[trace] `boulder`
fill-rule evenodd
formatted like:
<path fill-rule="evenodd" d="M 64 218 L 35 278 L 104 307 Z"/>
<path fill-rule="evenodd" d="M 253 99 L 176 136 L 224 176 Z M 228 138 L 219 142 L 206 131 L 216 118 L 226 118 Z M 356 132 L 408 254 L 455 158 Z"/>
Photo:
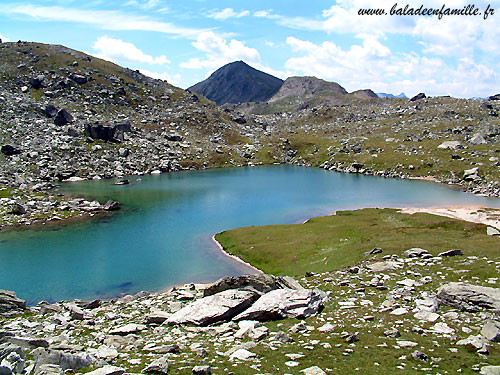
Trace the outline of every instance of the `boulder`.
<path fill-rule="evenodd" d="M 427 250 L 419 248 L 413 248 L 406 250 L 403 254 L 405 257 L 410 258 L 420 258 L 425 256 L 429 256 L 431 255 Z"/>
<path fill-rule="evenodd" d="M 426 98 L 426 94 L 424 93 L 420 93 L 416 95 L 410 99 L 411 102 L 419 100 L 424 99 Z"/>
<path fill-rule="evenodd" d="M 62 109 L 58 111 L 57 114 L 54 119 L 54 124 L 60 126 L 66 125 L 67 124 L 73 122 L 74 118 L 73 117 L 69 112 L 64 109 Z"/>
<path fill-rule="evenodd" d="M 16 374 L 22 374 L 25 367 L 25 360 L 24 353 L 22 356 L 15 352 L 12 352 L 0 362 L 0 373 L 5 372 L 9 372 Z"/>
<path fill-rule="evenodd" d="M 441 149 L 453 149 L 451 150 L 463 149 L 463 144 L 459 141 L 446 141 L 442 143 L 436 148 Z"/>
<path fill-rule="evenodd" d="M 47 105 L 43 110 L 43 112 L 47 117 L 52 118 L 56 117 L 58 111 L 56 107 L 52 105 Z"/>
<path fill-rule="evenodd" d="M 35 369 L 42 365 L 50 364 L 59 366 L 62 370 L 77 370 L 88 366 L 94 362 L 94 358 L 87 353 L 86 352 L 82 352 L 74 354 L 56 350 L 52 350 L 43 348 L 37 348 L 31 353 L 33 356 L 35 365 Z"/>
<path fill-rule="evenodd" d="M 202 298 L 189 304 L 168 318 L 167 321 L 170 325 L 190 323 L 197 325 L 206 325 L 229 320 L 249 307 L 259 296 L 257 292 L 250 290 L 226 290 L 219 293 Z"/>
<path fill-rule="evenodd" d="M 19 215 L 23 215 L 27 213 L 27 206 L 21 203 L 15 203 L 9 212 L 10 214 Z"/>
<path fill-rule="evenodd" d="M 76 83 L 81 85 L 86 83 L 89 81 L 88 78 L 82 75 L 76 74 L 71 74 L 69 78 Z"/>
<path fill-rule="evenodd" d="M 193 374 L 202 375 L 211 375 L 211 367 L 208 365 L 200 365 L 193 367 L 192 372 Z"/>
<path fill-rule="evenodd" d="M 500 235 L 500 230 L 496 229 L 498 228 L 491 227 L 487 227 L 487 235 L 492 236 L 496 236 Z"/>
<path fill-rule="evenodd" d="M 500 322 L 493 321 L 489 321 L 482 329 L 481 331 L 481 335 L 490 341 L 496 342 L 500 342 Z"/>
<path fill-rule="evenodd" d="M 387 261 L 383 262 L 377 262 L 367 265 L 367 268 L 371 271 L 376 273 L 379 272 L 385 272 L 389 271 L 390 272 L 395 271 L 399 268 L 401 268 L 404 266 L 399 262 L 390 261 Z"/>
<path fill-rule="evenodd" d="M 500 94 L 495 94 L 497 95 L 493 95 L 488 98 L 488 100 L 493 101 L 500 100 Z"/>
<path fill-rule="evenodd" d="M 500 375 L 500 366 L 495 366 L 487 365 L 489 366 L 485 366 L 481 367 L 479 375 Z M 500 98 L 500 93 L 499 96 Z"/>
<path fill-rule="evenodd" d="M 152 362 L 141 372 L 149 374 L 163 375 L 167 374 L 169 369 L 169 365 L 168 356 L 165 355 L 161 357 L 157 359 L 156 359 Z"/>
<path fill-rule="evenodd" d="M 254 320 L 263 321 L 287 318 L 298 318 L 300 319 L 309 317 L 319 312 L 323 307 L 328 298 L 324 292 L 317 289 L 311 290 L 306 289 L 302 290 L 284 289 L 278 289 L 269 292 L 260 297 L 251 307 L 234 318 L 235 321 L 244 320 Z"/>
<path fill-rule="evenodd" d="M 107 211 L 115 211 L 120 209 L 121 208 L 121 204 L 118 202 L 113 200 L 109 200 L 103 205 L 103 209 Z"/>
<path fill-rule="evenodd" d="M 305 375 L 326 375 L 326 374 L 320 367 L 316 366 L 312 366 L 299 371 Z"/>
<path fill-rule="evenodd" d="M 176 133 L 167 133 L 165 136 L 166 139 L 170 141 L 179 141 L 179 142 L 183 140 L 183 138 L 180 134 Z"/>
<path fill-rule="evenodd" d="M 37 90 L 43 87 L 44 85 L 44 77 L 42 76 L 36 76 L 38 77 L 31 78 L 30 77 L 29 82 L 33 89 Z"/>
<path fill-rule="evenodd" d="M 440 287 L 437 293 L 437 297 L 440 304 L 452 306 L 459 308 L 466 311 L 478 311 L 482 309 L 487 309 L 500 312 L 500 288 L 484 287 L 458 282 L 451 282 Z"/>
<path fill-rule="evenodd" d="M 438 254 L 439 257 L 446 257 L 457 256 L 461 256 L 463 255 L 463 251 L 459 249 L 454 249 L 446 251 L 445 251 Z"/>
<path fill-rule="evenodd" d="M 1 151 L 4 155 L 9 156 L 11 156 L 16 155 L 21 153 L 21 151 L 14 146 L 8 144 L 1 146 Z"/>
<path fill-rule="evenodd" d="M 122 375 L 125 371 L 124 369 L 119 367 L 108 365 L 105 366 L 90 372 L 86 373 L 88 375 Z"/>
<path fill-rule="evenodd" d="M 266 293 L 272 290 L 284 288 L 295 289 L 303 289 L 297 281 L 290 277 L 286 276 L 275 277 L 275 276 L 264 274 L 258 275 L 245 275 L 233 277 L 225 277 L 215 282 L 204 289 L 204 296 L 208 296 L 213 295 L 222 291 L 233 289 L 245 289 L 252 290 L 260 294 Z"/>
<path fill-rule="evenodd" d="M 138 333 L 148 328 L 144 325 L 142 324 L 138 324 L 130 323 L 123 326 L 117 328 L 110 331 L 109 334 L 114 335 L 125 336 L 131 334 Z"/>
<path fill-rule="evenodd" d="M 63 371 L 60 366 L 51 364 L 47 364 L 39 366 L 35 369 L 34 374 L 37 375 L 62 375 Z"/>
<path fill-rule="evenodd" d="M 484 135 L 480 133 L 477 133 L 471 137 L 468 142 L 472 145 L 486 144 L 487 143 L 485 137 L 484 139 Z"/>
<path fill-rule="evenodd" d="M 484 353 L 488 353 L 487 346 L 488 340 L 483 337 L 480 335 L 472 335 L 468 337 L 468 338 L 460 340 L 456 343 L 456 345 L 465 346 L 467 346 L 479 352 Z"/>
<path fill-rule="evenodd" d="M 4 315 L 5 316 L 9 316 L 15 314 L 22 313 L 26 308 L 26 302 L 23 300 L 18 298 L 15 292 L 11 291 L 4 290 L 0 290 L 0 316 Z"/>
<path fill-rule="evenodd" d="M 89 123 L 86 124 L 84 130 L 86 136 L 95 140 L 99 139 L 102 140 L 112 142 L 117 142 L 123 139 L 123 132 L 131 132 L 131 125 L 129 121 L 125 122 L 121 122 L 112 124 L 96 123 L 93 124 Z"/>
<path fill-rule="evenodd" d="M 464 170 L 463 176 L 463 180 L 468 181 L 473 181 L 479 179 L 480 179 L 479 174 L 479 167 L 475 167 L 467 170 Z"/>

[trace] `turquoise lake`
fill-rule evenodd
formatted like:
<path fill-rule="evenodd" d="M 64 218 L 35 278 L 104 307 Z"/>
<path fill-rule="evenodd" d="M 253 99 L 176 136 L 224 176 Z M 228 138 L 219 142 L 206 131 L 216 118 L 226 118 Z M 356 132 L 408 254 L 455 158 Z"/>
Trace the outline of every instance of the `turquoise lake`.
<path fill-rule="evenodd" d="M 112 216 L 44 228 L 0 232 L 0 289 L 14 290 L 31 304 L 41 300 L 55 301 L 79 298 L 84 299 L 113 297 L 125 293 L 134 293 L 142 290 L 155 291 L 178 284 L 189 282 L 208 282 L 224 276 L 251 272 L 249 268 L 222 254 L 211 240 L 213 234 L 229 229 L 243 226 L 301 222 L 311 217 L 329 214 L 336 210 L 366 207 L 415 207 L 469 205 L 500 207 L 500 200 L 475 196 L 447 186 L 431 182 L 402 180 L 331 172 L 320 169 L 290 166 L 271 166 L 265 167 L 224 169 L 130 177 L 130 185 L 115 186 L 113 180 L 89 181 L 64 184 L 60 191 L 103 202 L 109 199 L 119 200 L 124 208 Z"/>

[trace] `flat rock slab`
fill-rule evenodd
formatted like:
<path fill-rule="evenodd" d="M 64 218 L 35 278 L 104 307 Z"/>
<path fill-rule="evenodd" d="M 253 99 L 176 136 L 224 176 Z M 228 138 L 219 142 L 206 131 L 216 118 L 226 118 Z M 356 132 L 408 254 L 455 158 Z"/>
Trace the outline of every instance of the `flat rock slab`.
<path fill-rule="evenodd" d="M 297 318 L 301 319 L 309 317 L 319 312 L 327 298 L 326 294 L 318 289 L 312 290 L 277 289 L 267 293 L 261 297 L 247 310 L 235 317 L 234 320 L 254 320 L 263 321 L 287 318 Z"/>
<path fill-rule="evenodd" d="M 26 302 L 23 300 L 18 298 L 15 292 L 11 291 L 3 290 L 0 289 L 0 315 L 5 315 L 7 316 L 13 314 L 19 313 L 26 309 Z"/>
<path fill-rule="evenodd" d="M 500 366 L 483 366 L 480 371 L 480 375 L 500 375 Z"/>
<path fill-rule="evenodd" d="M 115 329 L 110 331 L 109 334 L 113 335 L 117 335 L 126 336 L 126 335 L 140 332 L 148 328 L 144 325 L 140 324 L 134 324 L 132 323 Z"/>
<path fill-rule="evenodd" d="M 125 371 L 124 369 L 119 367 L 107 365 L 103 367 L 87 373 L 89 375 L 122 375 Z"/>
<path fill-rule="evenodd" d="M 463 283 L 450 283 L 439 288 L 437 295 L 440 304 L 452 306 L 462 309 L 462 310 L 474 312 L 482 309 L 486 309 L 500 312 L 500 288 L 484 287 Z"/>
<path fill-rule="evenodd" d="M 320 367 L 316 366 L 312 366 L 312 367 L 307 368 L 300 371 L 302 373 L 306 375 L 326 375 L 326 374 Z"/>
<path fill-rule="evenodd" d="M 258 294 L 254 291 L 248 290 L 226 290 L 219 293 L 206 297 L 200 299 L 191 303 L 172 315 L 167 320 L 168 324 L 173 325 L 184 324 L 189 323 L 197 325 L 207 325 L 222 321 L 229 320 L 246 309 L 258 298 Z"/>
<path fill-rule="evenodd" d="M 387 262 L 378 262 L 367 265 L 367 267 L 370 271 L 375 272 L 391 272 L 403 267 L 403 264 L 399 262 L 389 261 L 385 261 Z"/>

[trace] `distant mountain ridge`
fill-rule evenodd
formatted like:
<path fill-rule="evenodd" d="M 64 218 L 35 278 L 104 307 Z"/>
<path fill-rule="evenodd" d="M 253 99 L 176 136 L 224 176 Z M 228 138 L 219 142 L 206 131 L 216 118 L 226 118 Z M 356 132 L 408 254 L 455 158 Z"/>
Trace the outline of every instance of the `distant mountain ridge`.
<path fill-rule="evenodd" d="M 378 97 L 383 98 L 406 98 L 408 97 L 404 94 L 406 93 L 400 93 L 399 95 L 395 95 L 387 93 L 376 93 Z"/>
<path fill-rule="evenodd" d="M 339 83 L 325 81 L 315 77 L 291 77 L 287 78 L 277 93 L 273 97 L 269 99 L 269 102 L 273 102 L 290 96 L 297 97 L 304 99 L 316 96 L 323 96 L 327 95 L 332 96 L 344 95 L 348 93 Z"/>
<path fill-rule="evenodd" d="M 215 71 L 209 78 L 190 87 L 189 90 L 201 94 L 220 105 L 228 103 L 238 104 L 236 103 L 268 101 L 283 85 L 284 81 L 271 75 L 258 70 L 248 65 L 242 61 L 237 61 L 226 65 Z"/>

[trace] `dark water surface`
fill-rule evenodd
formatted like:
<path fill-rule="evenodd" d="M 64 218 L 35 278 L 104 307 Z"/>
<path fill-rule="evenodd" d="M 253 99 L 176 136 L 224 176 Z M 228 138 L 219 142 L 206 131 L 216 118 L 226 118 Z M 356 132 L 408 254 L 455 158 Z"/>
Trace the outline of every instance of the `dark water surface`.
<path fill-rule="evenodd" d="M 62 191 L 102 202 L 111 198 L 122 202 L 124 207 L 115 216 L 47 228 L 0 232 L 0 289 L 15 290 L 19 296 L 32 303 L 42 300 L 57 301 L 63 299 L 107 297 L 144 290 L 154 291 L 169 286 L 186 282 L 208 282 L 227 275 L 236 275 L 250 272 L 247 267 L 223 255 L 211 240 L 213 234 L 227 229 L 244 226 L 299 222 L 311 217 L 330 213 L 336 210 L 366 207 L 417 207 L 459 205 L 477 205 L 500 207 L 499 199 L 477 197 L 440 184 L 422 181 L 412 181 L 336 173 L 319 169 L 289 166 L 225 169 L 157 175 L 130 178 L 131 185 L 115 186 L 111 180 L 77 182 L 63 185 Z"/>

